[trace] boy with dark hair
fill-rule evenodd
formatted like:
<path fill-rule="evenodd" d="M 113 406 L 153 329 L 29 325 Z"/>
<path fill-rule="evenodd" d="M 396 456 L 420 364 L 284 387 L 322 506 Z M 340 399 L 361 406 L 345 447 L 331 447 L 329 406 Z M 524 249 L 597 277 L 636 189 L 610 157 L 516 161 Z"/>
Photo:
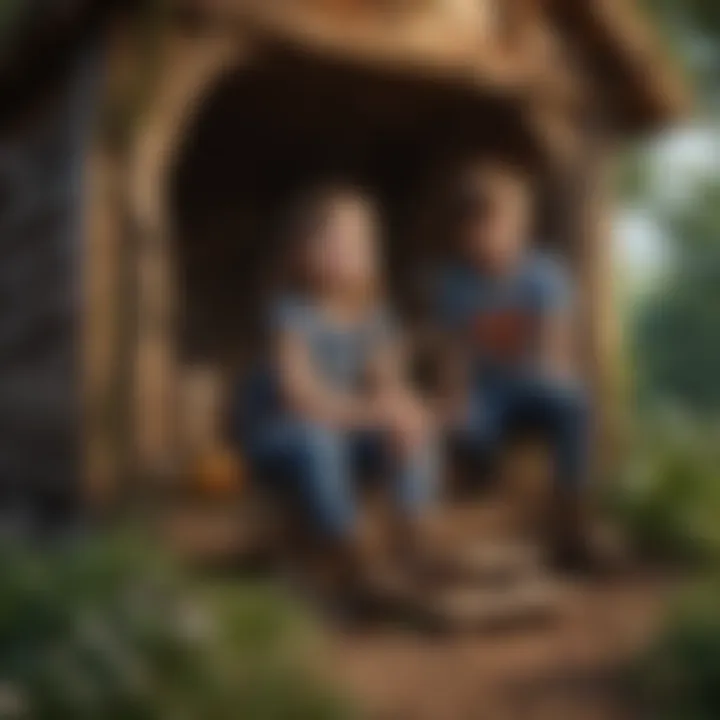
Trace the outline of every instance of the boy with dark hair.
<path fill-rule="evenodd" d="M 476 164 L 461 176 L 449 218 L 453 258 L 441 272 L 435 300 L 435 314 L 453 358 L 448 374 L 453 435 L 474 453 L 492 451 L 515 427 L 537 430 L 547 438 L 554 463 L 555 490 L 551 528 L 553 535 L 553 558 L 561 567 L 578 569 L 589 564 L 588 522 L 584 514 L 588 467 L 589 412 L 583 389 L 574 372 L 572 345 L 573 286 L 560 259 L 530 246 L 533 205 L 531 177 L 520 167 L 495 161 Z"/>

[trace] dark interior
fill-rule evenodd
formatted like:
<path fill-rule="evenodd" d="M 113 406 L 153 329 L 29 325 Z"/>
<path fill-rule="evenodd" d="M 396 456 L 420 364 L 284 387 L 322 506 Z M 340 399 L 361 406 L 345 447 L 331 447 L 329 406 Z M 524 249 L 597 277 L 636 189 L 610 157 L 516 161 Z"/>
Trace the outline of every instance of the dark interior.
<path fill-rule="evenodd" d="M 443 238 L 431 232 L 433 203 L 444 168 L 460 157 L 489 150 L 512 154 L 530 162 L 540 162 L 539 155 L 521 121 L 523 113 L 510 99 L 476 94 L 452 85 L 318 62 L 306 57 L 275 53 L 249 67 L 227 73 L 207 93 L 176 160 L 168 198 L 174 226 L 181 297 L 180 348 L 184 359 L 235 364 L 247 354 L 258 323 L 265 291 L 282 252 L 276 231 L 285 206 L 294 195 L 314 184 L 333 179 L 359 183 L 371 191 L 381 202 L 387 225 L 385 248 L 390 283 L 399 305 L 407 308 L 412 271 Z"/>

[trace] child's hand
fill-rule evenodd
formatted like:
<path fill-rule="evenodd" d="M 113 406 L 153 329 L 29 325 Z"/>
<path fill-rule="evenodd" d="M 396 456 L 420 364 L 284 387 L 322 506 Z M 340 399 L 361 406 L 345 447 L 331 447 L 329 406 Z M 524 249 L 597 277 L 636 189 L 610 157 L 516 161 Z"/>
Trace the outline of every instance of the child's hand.
<path fill-rule="evenodd" d="M 428 409 L 416 398 L 410 395 L 402 395 L 386 399 L 384 403 L 384 411 L 385 425 L 398 449 L 402 451 L 414 450 L 426 444 L 434 431 L 434 419 Z"/>

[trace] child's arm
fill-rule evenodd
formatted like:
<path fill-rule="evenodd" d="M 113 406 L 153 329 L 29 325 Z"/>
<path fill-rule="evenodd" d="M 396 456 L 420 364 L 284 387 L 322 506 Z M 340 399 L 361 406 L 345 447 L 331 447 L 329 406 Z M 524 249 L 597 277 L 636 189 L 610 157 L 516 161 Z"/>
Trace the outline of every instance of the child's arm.
<path fill-rule="evenodd" d="M 367 378 L 369 394 L 377 400 L 385 418 L 385 427 L 393 433 L 398 444 L 407 448 L 414 448 L 420 446 L 427 441 L 429 433 L 435 423 L 429 409 L 408 383 L 406 369 L 407 348 L 404 343 L 396 338 L 389 338 L 375 353 L 368 367 Z"/>
<path fill-rule="evenodd" d="M 371 359 L 366 373 L 367 387 L 372 395 L 393 398 L 411 396 L 412 392 L 407 382 L 404 370 L 406 354 L 406 346 L 396 338 L 392 338 L 383 343 L 376 351 Z"/>
<path fill-rule="evenodd" d="M 542 292 L 543 296 L 540 321 L 540 357 L 541 369 L 551 377 L 562 379 L 572 377 L 576 369 L 574 319 L 573 306 L 574 294 L 571 282 L 565 269 L 561 264 L 550 262 L 544 267 Z"/>
<path fill-rule="evenodd" d="M 552 377 L 561 378 L 569 378 L 573 376 L 576 366 L 573 338 L 573 325 L 569 311 L 557 310 L 545 315 L 542 320 L 540 341 L 541 363 L 543 370 Z"/>
<path fill-rule="evenodd" d="M 461 421 L 465 414 L 471 389 L 471 360 L 466 347 L 451 333 L 438 332 L 435 339 L 438 361 L 439 398 L 437 411 L 445 424 L 454 425 Z"/>
<path fill-rule="evenodd" d="M 453 271 L 443 271 L 431 283 L 430 322 L 426 329 L 424 341 L 435 370 L 437 392 L 436 413 L 445 425 L 453 427 L 463 422 L 466 416 L 472 389 L 473 367 L 473 353 L 465 329 L 467 322 L 467 309 L 462 299 L 466 281 L 461 280 Z"/>
<path fill-rule="evenodd" d="M 374 425 L 377 421 L 378 411 L 375 404 L 367 398 L 358 397 L 329 388 L 313 369 L 305 342 L 300 334 L 288 330 L 278 333 L 276 340 L 276 358 L 282 392 L 291 409 L 298 414 L 318 422 L 344 428 L 361 428 Z"/>

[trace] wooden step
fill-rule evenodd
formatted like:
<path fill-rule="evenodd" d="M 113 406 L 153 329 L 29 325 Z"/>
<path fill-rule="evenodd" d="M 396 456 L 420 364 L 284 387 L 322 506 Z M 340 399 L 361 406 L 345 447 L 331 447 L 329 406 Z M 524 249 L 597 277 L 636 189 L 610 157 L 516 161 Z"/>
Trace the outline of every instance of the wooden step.
<path fill-rule="evenodd" d="M 545 566 L 543 554 L 538 546 L 534 544 L 508 541 L 493 541 L 488 540 L 476 542 L 469 547 L 456 550 L 451 556 L 452 565 L 459 570 L 459 575 L 465 577 L 474 585 L 500 586 L 534 579 L 541 575 Z"/>
<path fill-rule="evenodd" d="M 548 577 L 538 577 L 499 587 L 456 587 L 438 591 L 434 596 L 425 598 L 418 603 L 417 611 L 431 626 L 443 631 L 460 632 L 523 629 L 546 624 L 560 618 L 565 602 L 565 593 L 559 585 Z"/>

